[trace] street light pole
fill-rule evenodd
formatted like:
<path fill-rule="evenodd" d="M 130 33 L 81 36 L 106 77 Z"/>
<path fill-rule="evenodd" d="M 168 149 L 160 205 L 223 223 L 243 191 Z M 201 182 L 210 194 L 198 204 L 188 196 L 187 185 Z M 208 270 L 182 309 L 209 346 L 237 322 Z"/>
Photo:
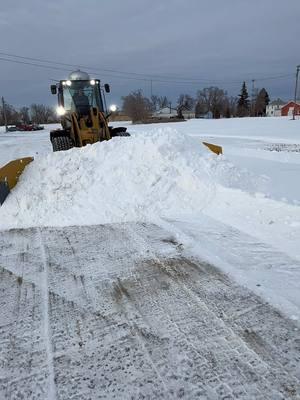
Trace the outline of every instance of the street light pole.
<path fill-rule="evenodd" d="M 300 65 L 297 66 L 296 75 L 295 89 L 294 100 L 294 105 L 293 116 L 293 120 L 295 120 L 296 111 L 297 97 L 298 82 L 298 78 L 300 69 Z"/>
<path fill-rule="evenodd" d="M 7 132 L 8 132 L 7 117 L 6 110 L 6 106 L 5 101 L 3 96 L 2 98 L 2 108 L 3 112 L 4 120 L 6 131 Z"/>

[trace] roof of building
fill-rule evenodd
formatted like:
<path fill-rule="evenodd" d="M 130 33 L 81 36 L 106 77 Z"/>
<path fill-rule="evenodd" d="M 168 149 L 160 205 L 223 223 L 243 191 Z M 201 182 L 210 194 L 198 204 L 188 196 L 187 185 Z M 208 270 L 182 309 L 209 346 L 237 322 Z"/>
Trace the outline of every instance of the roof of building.
<path fill-rule="evenodd" d="M 177 109 L 172 108 L 168 107 L 164 107 L 160 109 L 155 111 L 156 114 L 164 114 L 177 113 Z"/>
<path fill-rule="evenodd" d="M 295 103 L 294 100 L 290 100 L 283 105 L 285 106 L 293 104 L 293 105 L 296 104 L 298 106 L 300 106 L 300 103 L 298 102 Z"/>
<path fill-rule="evenodd" d="M 276 98 L 278 99 L 272 101 L 270 104 L 271 105 L 280 106 L 278 105 L 283 105 L 288 104 L 279 98 Z"/>

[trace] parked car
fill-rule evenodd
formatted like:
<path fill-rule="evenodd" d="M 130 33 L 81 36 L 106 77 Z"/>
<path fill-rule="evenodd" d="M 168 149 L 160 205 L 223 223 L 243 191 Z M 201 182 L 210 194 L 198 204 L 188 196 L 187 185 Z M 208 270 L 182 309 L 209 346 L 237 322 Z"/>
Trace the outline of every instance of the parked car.
<path fill-rule="evenodd" d="M 44 128 L 45 127 L 38 125 L 40 124 L 23 124 L 25 123 L 17 125 L 17 130 L 22 131 L 32 131 L 43 130 Z"/>
<path fill-rule="evenodd" d="M 14 132 L 18 130 L 17 127 L 18 126 L 13 125 L 12 126 L 8 126 L 7 128 L 7 132 Z"/>
<path fill-rule="evenodd" d="M 43 130 L 44 128 L 45 127 L 38 124 L 33 124 L 33 130 L 35 131 L 39 130 Z"/>

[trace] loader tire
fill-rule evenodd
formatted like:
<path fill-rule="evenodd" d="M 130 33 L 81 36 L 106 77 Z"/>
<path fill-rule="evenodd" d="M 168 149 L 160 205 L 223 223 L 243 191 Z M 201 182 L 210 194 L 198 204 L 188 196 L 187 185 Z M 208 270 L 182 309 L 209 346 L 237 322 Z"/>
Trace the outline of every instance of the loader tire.
<path fill-rule="evenodd" d="M 126 132 L 118 132 L 116 135 L 116 136 L 121 137 L 128 137 L 131 135 L 129 133 L 125 131 Z"/>
<path fill-rule="evenodd" d="M 53 151 L 55 152 L 58 151 L 65 151 L 71 149 L 73 146 L 72 140 L 69 137 L 65 136 L 57 136 L 59 137 L 54 137 L 52 140 Z"/>

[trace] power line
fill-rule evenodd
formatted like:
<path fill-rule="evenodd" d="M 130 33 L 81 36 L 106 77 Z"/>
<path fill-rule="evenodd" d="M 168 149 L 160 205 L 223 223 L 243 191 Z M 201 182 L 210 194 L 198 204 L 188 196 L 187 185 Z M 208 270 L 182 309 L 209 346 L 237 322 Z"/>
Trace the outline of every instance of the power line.
<path fill-rule="evenodd" d="M 9 62 L 34 66 L 36 67 L 66 71 L 70 71 L 64 68 L 57 67 L 57 65 L 86 69 L 90 73 L 101 72 L 99 71 L 109 72 L 110 74 L 105 73 L 106 76 L 123 79 L 128 79 L 149 82 L 153 81 L 161 83 L 192 84 L 198 83 L 215 84 L 240 84 L 242 80 L 217 80 L 198 78 L 200 79 L 192 78 L 181 78 L 173 76 L 174 77 L 159 75 L 153 75 L 134 72 L 130 72 L 101 68 L 93 68 L 93 67 L 76 64 L 71 64 L 53 61 L 45 59 L 23 56 L 4 52 L 0 52 L 0 55 L 3 55 L 29 61 L 14 60 L 10 58 L 0 58 L 1 61 Z M 254 79 L 258 81 L 281 79 L 293 76 L 293 74 L 281 75 Z M 31 61 L 47 64 L 55 64 L 53 65 L 45 65 L 36 63 Z M 129 75 L 134 75 L 140 77 L 134 77 Z M 120 74 L 118 75 L 110 75 L 112 74 Z M 250 82 L 250 79 L 245 81 Z"/>
<path fill-rule="evenodd" d="M 33 63 L 22 61 L 12 60 L 0 57 L 1 62 L 2 61 L 11 62 L 13 63 L 22 64 L 34 66 L 49 69 L 54 69 L 58 70 L 69 71 L 69 70 L 58 67 L 53 66 L 49 66 L 41 65 Z"/>
<path fill-rule="evenodd" d="M 104 75 L 119 79 L 128 79 L 149 82 L 153 81 L 163 83 L 173 83 L 192 84 L 199 83 L 203 82 L 203 80 L 193 81 L 187 81 L 189 80 L 184 81 L 170 80 L 143 78 L 125 77 L 123 76 L 113 75 L 105 73 Z M 70 70 L 65 68 L 54 66 L 49 65 L 49 66 L 26 61 L 14 60 L 1 57 L 0 56 L 0 61 L 10 62 L 18 64 L 23 64 L 37 67 L 46 69 L 57 70 L 65 71 L 70 72 Z M 210 81 L 206 81 L 205 79 L 205 83 L 209 84 L 210 83 L 212 84 L 217 82 Z M 87 69 L 85 70 L 89 73 L 93 73 L 95 71 Z M 234 82 L 232 83 L 241 83 L 238 81 Z M 74 67 L 74 65 L 71 66 Z"/>
<path fill-rule="evenodd" d="M 255 81 L 261 81 L 270 80 L 274 80 L 281 79 L 294 76 L 293 74 L 284 74 L 286 75 L 281 75 L 268 77 L 260 78 L 256 78 Z"/>
<path fill-rule="evenodd" d="M 152 82 L 150 81 L 169 83 L 185 83 L 189 84 L 202 83 L 227 83 L 224 81 L 214 81 L 210 79 L 178 78 L 178 79 L 166 77 L 159 78 L 159 75 L 156 75 L 157 78 L 151 78 L 152 75 L 141 74 L 125 72 L 111 70 L 101 69 L 96 69 L 86 66 L 74 64 L 70 64 L 55 62 L 51 62 L 47 60 L 43 60 L 29 57 L 18 56 L 18 57 L 26 60 L 30 60 L 47 63 L 51 63 L 59 65 L 69 66 L 73 68 L 77 67 L 84 68 L 87 72 L 92 73 L 103 71 L 109 71 L 116 74 L 135 74 L 145 76 L 145 78 L 138 78 L 130 76 L 125 77 L 121 75 L 113 75 L 105 73 L 106 76 L 123 79 L 129 79 L 141 81 Z M 42 68 L 60 70 L 69 72 L 69 69 L 59 67 L 51 65 L 46 65 L 38 64 L 33 62 L 16 60 L 0 57 L 1 62 L 2 61 L 15 63 L 29 65 Z M 229 83 L 240 83 L 240 81 L 226 81 Z M 0 53 L 0 55 L 8 53 Z"/>
<path fill-rule="evenodd" d="M 70 69 L 54 66 L 48 65 L 50 66 L 38 64 L 36 63 L 23 61 L 17 60 L 13 60 L 1 57 L 0 56 L 0 61 L 10 62 L 18 64 L 23 64 L 37 67 L 42 68 L 54 70 L 58 70 L 70 72 Z M 124 79 L 132 79 L 136 80 L 149 81 L 149 79 L 147 79 L 128 77 L 119 76 L 104 74 L 107 76 Z M 89 70 L 86 71 L 93 74 L 93 71 Z"/>
<path fill-rule="evenodd" d="M 209 82 L 213 81 L 210 79 L 196 78 L 192 78 L 178 77 L 174 76 L 170 78 L 170 76 L 153 74 L 149 74 L 123 71 L 111 69 L 101 68 L 97 68 L 89 66 L 77 64 L 71 64 L 54 61 L 40 58 L 36 58 L 24 56 L 9 53 L 1 52 L 0 50 L 0 55 L 22 59 L 31 61 L 35 61 L 45 63 L 65 66 L 87 69 L 91 72 L 97 71 L 103 72 L 101 71 L 120 74 L 141 76 L 146 80 L 166 79 L 168 80 L 196 82 Z M 220 83 L 225 82 L 222 80 L 214 80 Z M 232 84 L 238 81 L 230 81 Z"/>
<path fill-rule="evenodd" d="M 125 79 L 136 80 L 145 82 L 149 82 L 151 83 L 153 81 L 161 83 L 184 84 L 191 84 L 195 85 L 196 81 L 183 81 L 167 80 L 155 79 L 137 78 L 120 76 L 112 75 L 106 73 L 103 75 L 107 76 L 112 77 L 115 79 Z M 5 59 L 7 58 L 0 57 L 0 61 L 10 62 L 18 64 L 26 65 L 47 69 L 65 71 L 70 72 L 70 70 L 65 68 L 53 66 L 48 66 L 35 63 L 17 60 Z M 94 71 L 88 70 L 87 71 L 88 73 L 92 73 Z M 213 84 L 213 82 L 207 82 L 207 84 L 209 83 Z M 241 82 L 235 82 L 239 84 Z"/>
<path fill-rule="evenodd" d="M 143 74 L 132 72 L 119 71 L 110 69 L 98 68 L 77 64 L 71 64 L 59 62 L 54 61 L 45 59 L 29 57 L 22 56 L 8 53 L 0 52 L 0 55 L 28 60 L 40 62 L 44 63 L 53 64 L 72 67 L 81 68 L 92 70 L 104 71 L 106 72 L 117 73 L 133 75 L 139 75 L 143 76 L 147 74 Z"/>

